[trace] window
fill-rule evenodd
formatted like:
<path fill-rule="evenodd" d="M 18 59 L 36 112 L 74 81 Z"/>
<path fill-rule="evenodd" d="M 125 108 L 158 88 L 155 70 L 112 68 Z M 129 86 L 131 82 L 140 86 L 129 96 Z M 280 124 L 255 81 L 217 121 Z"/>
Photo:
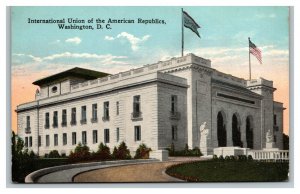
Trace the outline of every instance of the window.
<path fill-rule="evenodd" d="M 116 104 L 116 115 L 119 115 L 119 101 L 117 101 Z"/>
<path fill-rule="evenodd" d="M 80 120 L 81 124 L 86 124 L 86 106 L 82 106 L 81 109 L 81 122 Z"/>
<path fill-rule="evenodd" d="M 98 131 L 97 130 L 93 130 L 93 144 L 98 143 Z"/>
<path fill-rule="evenodd" d="M 71 111 L 71 125 L 76 125 L 76 108 L 72 108 Z"/>
<path fill-rule="evenodd" d="M 274 126 L 277 126 L 277 115 L 275 115 L 277 114 L 273 115 L 273 118 Z"/>
<path fill-rule="evenodd" d="M 87 138 L 86 131 L 83 131 L 82 134 L 82 144 L 85 145 L 87 144 Z"/>
<path fill-rule="evenodd" d="M 30 133 L 31 132 L 30 121 L 30 116 L 27 116 L 26 119 L 26 124 L 25 133 Z"/>
<path fill-rule="evenodd" d="M 141 141 L 141 126 L 136 126 L 134 127 L 134 131 L 135 133 L 134 132 L 135 137 L 135 141 Z"/>
<path fill-rule="evenodd" d="M 46 145 L 47 147 L 50 146 L 50 136 L 48 135 L 46 135 Z"/>
<path fill-rule="evenodd" d="M 50 117 L 49 112 L 48 112 L 46 113 L 45 114 L 45 129 L 49 129 L 50 125 L 49 115 Z"/>
<path fill-rule="evenodd" d="M 109 129 L 104 129 L 104 143 L 109 143 L 110 139 L 109 134 Z"/>
<path fill-rule="evenodd" d="M 67 145 L 67 133 L 63 133 L 63 145 Z"/>
<path fill-rule="evenodd" d="M 29 139 L 29 147 L 32 147 L 32 136 L 30 136 Z"/>
<path fill-rule="evenodd" d="M 105 102 L 104 103 L 104 108 L 103 121 L 108 121 L 109 119 L 109 102 L 107 101 Z"/>
<path fill-rule="evenodd" d="M 116 141 L 119 142 L 120 136 L 119 128 L 116 128 Z"/>
<path fill-rule="evenodd" d="M 52 87 L 51 91 L 52 89 L 52 93 L 56 93 L 57 91 L 57 86 L 53 86 L 55 87 Z"/>
<path fill-rule="evenodd" d="M 133 99 L 133 112 L 131 116 L 132 116 L 132 120 L 134 120 L 141 119 L 142 117 L 140 102 L 140 95 L 136 95 L 138 96 L 134 96 Z"/>
<path fill-rule="evenodd" d="M 41 136 L 38 136 L 38 145 L 40 148 L 41 144 Z"/>
<path fill-rule="evenodd" d="M 177 111 L 177 96 L 176 95 L 172 95 L 171 98 L 171 111 L 174 115 Z"/>
<path fill-rule="evenodd" d="M 172 140 L 175 140 L 176 142 L 177 138 L 177 126 L 174 126 L 173 124 L 172 129 Z"/>
<path fill-rule="evenodd" d="M 133 103 L 133 112 L 135 113 L 139 113 L 140 111 L 140 95 L 136 95 L 138 96 L 134 96 Z"/>
<path fill-rule="evenodd" d="M 53 118 L 53 128 L 59 127 L 58 126 L 58 112 L 56 111 L 54 111 Z"/>
<path fill-rule="evenodd" d="M 61 122 L 62 127 L 68 126 L 67 125 L 67 111 L 68 110 L 64 109 L 62 111 L 62 124 Z"/>
<path fill-rule="evenodd" d="M 76 132 L 72 132 L 72 145 L 76 145 Z"/>
<path fill-rule="evenodd" d="M 58 134 L 54 134 L 54 146 L 58 146 Z"/>
<path fill-rule="evenodd" d="M 25 147 L 28 147 L 28 137 L 25 137 Z"/>
<path fill-rule="evenodd" d="M 97 104 L 93 104 L 92 107 L 92 117 L 91 122 L 93 123 L 98 121 L 97 114 Z"/>

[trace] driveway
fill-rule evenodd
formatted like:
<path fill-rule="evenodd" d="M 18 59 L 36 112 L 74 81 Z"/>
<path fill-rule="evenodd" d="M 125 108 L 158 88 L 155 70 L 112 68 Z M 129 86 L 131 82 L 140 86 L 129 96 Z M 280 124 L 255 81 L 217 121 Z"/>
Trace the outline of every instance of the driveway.
<path fill-rule="evenodd" d="M 83 172 L 73 177 L 74 182 L 92 183 L 99 182 L 123 182 L 121 183 L 128 182 L 181 182 L 181 180 L 171 177 L 164 173 L 165 170 L 168 166 L 184 162 L 201 160 L 205 160 L 205 158 L 193 157 L 178 157 L 174 158 L 170 157 L 168 161 L 164 162 L 158 162 L 143 164 L 138 164 L 122 166 L 118 166 L 93 170 L 87 172 Z"/>

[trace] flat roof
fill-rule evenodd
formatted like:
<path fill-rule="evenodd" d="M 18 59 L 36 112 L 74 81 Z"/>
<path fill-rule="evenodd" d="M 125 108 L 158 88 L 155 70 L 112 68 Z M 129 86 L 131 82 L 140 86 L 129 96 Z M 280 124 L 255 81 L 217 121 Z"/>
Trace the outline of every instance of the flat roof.
<path fill-rule="evenodd" d="M 82 68 L 77 67 L 70 69 L 53 75 L 37 80 L 32 83 L 32 84 L 40 86 L 43 85 L 50 83 L 56 80 L 61 79 L 68 77 L 73 77 L 82 78 L 86 80 L 90 80 L 99 78 L 104 77 L 109 75 L 111 74 L 106 73 Z"/>

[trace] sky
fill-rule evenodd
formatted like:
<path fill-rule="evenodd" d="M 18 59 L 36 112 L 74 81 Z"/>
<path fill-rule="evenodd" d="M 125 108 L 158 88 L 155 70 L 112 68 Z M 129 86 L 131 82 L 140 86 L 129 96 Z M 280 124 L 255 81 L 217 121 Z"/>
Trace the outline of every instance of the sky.
<path fill-rule="evenodd" d="M 17 125 L 15 109 L 18 104 L 33 101 L 37 86 L 32 85 L 33 81 L 52 74 L 75 67 L 87 68 L 113 74 L 171 58 L 181 56 L 181 7 L 171 6 L 173 7 L 13 7 L 11 13 L 11 33 L 12 105 L 12 129 L 16 131 Z M 255 57 L 251 55 L 252 71 L 252 79 L 262 77 L 269 80 L 273 80 L 276 89 L 273 100 L 283 102 L 286 109 L 284 113 L 284 132 L 288 134 L 289 127 L 289 7 L 194 7 L 182 7 L 201 27 L 198 31 L 202 38 L 198 38 L 190 29 L 184 28 L 185 54 L 192 53 L 204 58 L 210 59 L 212 63 L 212 68 L 242 78 L 248 79 L 249 75 L 248 58 L 248 36 L 262 51 L 263 65 L 259 64 Z M 133 19 L 137 22 L 132 24 L 111 24 L 111 29 L 75 30 L 59 29 L 56 24 L 28 24 L 28 18 L 35 19 L 49 19 L 76 18 L 86 20 L 84 25 L 88 25 L 87 20 L 94 19 L 92 25 L 96 28 L 95 19 Z M 149 24 L 137 23 L 139 18 L 144 19 L 155 19 L 164 20 L 166 24 Z"/>

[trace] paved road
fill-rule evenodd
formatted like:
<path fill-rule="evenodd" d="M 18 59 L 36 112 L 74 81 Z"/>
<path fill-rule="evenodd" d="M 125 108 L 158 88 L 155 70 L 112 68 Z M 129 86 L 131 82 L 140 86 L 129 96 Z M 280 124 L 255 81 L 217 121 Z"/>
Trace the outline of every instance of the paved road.
<path fill-rule="evenodd" d="M 188 161 L 203 160 L 199 158 L 170 158 L 170 160 L 166 162 L 158 162 L 145 164 L 141 164 L 121 166 L 114 167 L 102 169 L 94 170 L 88 172 L 84 172 L 74 177 L 74 182 L 83 182 L 87 183 L 102 182 L 181 182 L 181 180 L 171 177 L 164 173 L 166 168 L 171 165 Z"/>

